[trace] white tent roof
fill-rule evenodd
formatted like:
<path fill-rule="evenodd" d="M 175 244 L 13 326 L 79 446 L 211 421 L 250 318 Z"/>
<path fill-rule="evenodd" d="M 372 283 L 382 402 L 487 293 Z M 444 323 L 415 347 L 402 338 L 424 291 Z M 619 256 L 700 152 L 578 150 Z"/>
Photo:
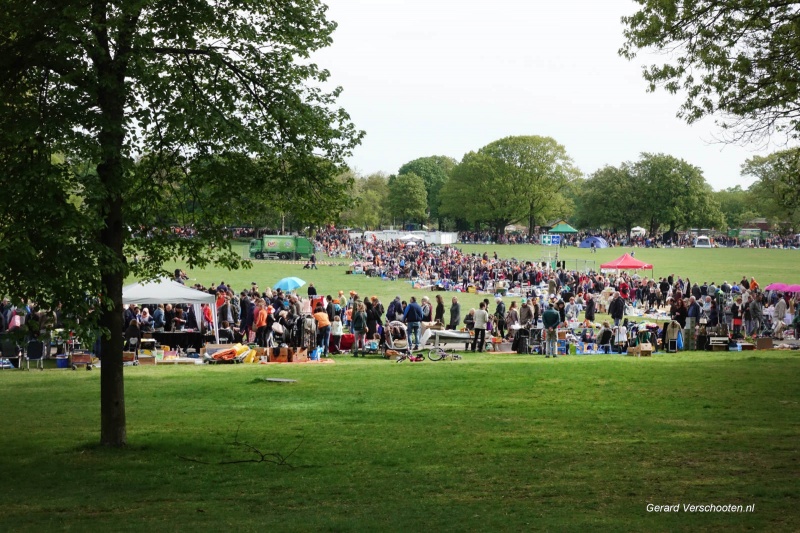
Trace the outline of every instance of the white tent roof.
<path fill-rule="evenodd" d="M 157 280 L 132 284 L 123 287 L 123 304 L 178 303 L 195 304 L 215 302 L 215 295 L 190 288 L 167 278 Z"/>

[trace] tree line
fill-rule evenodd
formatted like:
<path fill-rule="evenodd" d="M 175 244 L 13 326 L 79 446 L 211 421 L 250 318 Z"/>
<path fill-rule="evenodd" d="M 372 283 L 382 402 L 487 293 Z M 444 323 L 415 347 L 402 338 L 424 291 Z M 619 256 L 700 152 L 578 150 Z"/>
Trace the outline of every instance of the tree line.
<path fill-rule="evenodd" d="M 672 155 L 643 153 L 638 160 L 605 166 L 586 176 L 578 170 L 564 147 L 550 137 L 518 136 L 501 139 L 463 157 L 460 162 L 444 156 L 422 157 L 406 163 L 394 175 L 374 174 L 363 177 L 347 174 L 351 198 L 341 216 L 341 224 L 367 229 L 418 223 L 444 230 L 488 229 L 500 234 L 510 224 L 525 225 L 532 234 L 535 227 L 556 219 L 565 219 L 580 229 L 606 229 L 628 233 L 636 226 L 645 227 L 651 235 L 691 228 L 713 228 L 720 231 L 744 227 L 753 219 L 764 217 L 773 223 L 776 231 L 784 236 L 800 229 L 800 149 L 791 149 L 749 159 L 742 166 L 742 176 L 756 179 L 749 188 L 735 187 L 714 191 L 704 177 L 702 169 Z"/>

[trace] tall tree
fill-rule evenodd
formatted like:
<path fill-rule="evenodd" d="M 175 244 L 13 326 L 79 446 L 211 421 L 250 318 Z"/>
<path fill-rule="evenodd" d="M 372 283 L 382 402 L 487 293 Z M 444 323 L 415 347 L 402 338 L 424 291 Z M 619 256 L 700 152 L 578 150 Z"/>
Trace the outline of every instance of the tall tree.
<path fill-rule="evenodd" d="M 744 227 L 745 223 L 761 216 L 760 212 L 760 208 L 757 204 L 756 199 L 750 190 L 742 189 L 741 185 L 735 185 L 737 186 L 717 191 L 713 193 L 724 217 L 727 228 L 740 228 Z"/>
<path fill-rule="evenodd" d="M 317 0 L 286 2 L 176 2 L 167 0 L 64 2 L 6 1 L 0 9 L 0 138 L 0 187 L 4 193 L 0 206 L 14 224 L 0 226 L 4 254 L 0 258 L 0 289 L 18 300 L 33 298 L 46 307 L 62 304 L 85 324 L 96 319 L 103 331 L 101 385 L 101 444 L 120 447 L 127 443 L 122 362 L 122 283 L 129 273 L 151 276 L 163 271 L 162 260 L 181 257 L 200 267 L 212 261 L 233 267 L 241 263 L 224 236 L 222 225 L 233 218 L 233 202 L 216 209 L 206 206 L 235 187 L 250 191 L 269 187 L 293 191 L 293 201 L 301 204 L 335 183 L 345 158 L 361 138 L 343 109 L 335 107 L 340 89 L 323 90 L 328 73 L 307 60 L 311 52 L 329 44 L 335 24 L 325 19 L 326 7 Z M 196 239 L 176 239 L 164 228 L 154 228 L 160 221 L 148 199 L 182 198 L 192 213 Z M 96 173 L 78 173 L 51 158 L 57 152 L 94 164 Z M 131 265 L 125 257 L 136 250 L 150 260 Z M 32 194 L 43 219 L 30 217 Z M 24 258 L 42 263 L 34 268 Z M 136 169 L 136 158 L 146 164 Z"/>
<path fill-rule="evenodd" d="M 503 138 L 482 148 L 475 154 L 468 154 L 454 172 L 445 189 L 446 212 L 455 217 L 462 217 L 474 222 L 488 222 L 500 234 L 507 224 L 525 220 L 532 232 L 534 226 L 553 216 L 566 215 L 568 203 L 563 196 L 569 184 L 580 176 L 580 171 L 574 166 L 564 147 L 551 138 L 538 136 L 518 136 Z"/>
<path fill-rule="evenodd" d="M 619 54 L 632 60 L 641 49 L 663 53 L 671 60 L 661 65 L 653 65 L 642 71 L 651 91 L 660 86 L 672 93 L 684 92 L 686 99 L 677 114 L 690 123 L 708 115 L 721 115 L 721 125 L 732 133 L 733 140 L 751 141 L 780 130 L 796 139 L 800 134 L 800 3 L 781 0 L 635 0 L 641 7 L 634 15 L 623 18 L 626 41 Z"/>
<path fill-rule="evenodd" d="M 642 193 L 646 199 L 645 208 L 649 216 L 649 230 L 651 235 L 655 234 L 661 226 L 666 226 L 670 232 L 680 228 L 703 227 L 721 227 L 724 222 L 719 207 L 714 198 L 712 189 L 703 176 L 701 169 L 683 160 L 668 155 L 643 153 L 638 161 L 632 167 L 638 182 L 642 184 Z"/>
<path fill-rule="evenodd" d="M 563 196 L 570 182 L 581 176 L 580 171 L 575 167 L 564 146 L 558 143 L 552 137 L 532 136 L 516 136 L 503 138 L 482 148 L 481 152 L 501 162 L 503 175 L 517 186 L 517 191 L 505 200 L 517 204 L 518 203 L 532 234 L 535 227 L 549 218 L 565 214 L 561 208 L 565 205 Z"/>
<path fill-rule="evenodd" d="M 520 219 L 525 214 L 520 212 L 519 205 L 508 201 L 518 191 L 518 187 L 506 176 L 504 166 L 500 160 L 479 152 L 471 152 L 465 155 L 461 163 L 454 169 L 450 179 L 442 189 L 442 200 L 441 213 L 457 219 L 462 219 L 477 226 L 486 222 L 497 234 L 502 233 L 507 225 Z"/>
<path fill-rule="evenodd" d="M 412 173 L 408 173 L 390 179 L 388 184 L 389 190 L 387 201 L 388 201 L 389 210 L 393 216 L 397 217 L 404 223 L 410 221 L 421 223 L 426 220 L 427 200 L 427 195 L 423 178 Z"/>
<path fill-rule="evenodd" d="M 770 218 L 782 235 L 798 232 L 800 227 L 800 148 L 795 148 L 774 153 L 767 156 L 756 156 L 746 161 L 742 167 L 742 174 L 754 177 L 758 180 L 750 188 L 755 201 L 761 208 L 766 216 Z"/>
<path fill-rule="evenodd" d="M 632 228 L 646 218 L 644 207 L 648 193 L 643 187 L 630 163 L 624 163 L 619 167 L 607 166 L 593 173 L 583 186 L 580 203 L 581 207 L 580 227 L 604 227 L 616 229 L 624 229 L 629 235 Z"/>
<path fill-rule="evenodd" d="M 413 173 L 423 178 L 427 194 L 428 202 L 428 211 L 430 219 L 438 221 L 439 228 L 443 229 L 443 220 L 439 212 L 441 202 L 440 195 L 441 188 L 449 178 L 450 174 L 457 163 L 454 159 L 444 156 L 430 156 L 416 159 L 405 164 L 398 170 L 398 175 Z"/>
<path fill-rule="evenodd" d="M 342 214 L 342 223 L 351 226 L 366 229 L 378 229 L 386 220 L 386 211 L 385 207 L 388 201 L 389 192 L 388 181 L 385 175 L 379 173 L 355 180 L 353 190 L 353 199 L 348 203 L 348 207 Z"/>

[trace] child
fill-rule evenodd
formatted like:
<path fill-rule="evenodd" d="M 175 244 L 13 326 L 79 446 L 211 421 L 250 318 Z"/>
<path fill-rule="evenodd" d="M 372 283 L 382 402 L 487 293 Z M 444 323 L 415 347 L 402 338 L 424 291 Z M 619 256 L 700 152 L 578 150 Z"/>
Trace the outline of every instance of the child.
<path fill-rule="evenodd" d="M 332 345 L 330 349 L 331 353 L 338 354 L 340 353 L 340 344 L 343 332 L 343 328 L 341 320 L 339 316 L 337 315 L 331 325 L 331 335 Z"/>
<path fill-rule="evenodd" d="M 381 337 L 379 333 L 375 333 L 374 336 L 373 340 L 371 340 L 368 347 L 370 351 L 377 352 L 380 346 L 380 341 Z"/>

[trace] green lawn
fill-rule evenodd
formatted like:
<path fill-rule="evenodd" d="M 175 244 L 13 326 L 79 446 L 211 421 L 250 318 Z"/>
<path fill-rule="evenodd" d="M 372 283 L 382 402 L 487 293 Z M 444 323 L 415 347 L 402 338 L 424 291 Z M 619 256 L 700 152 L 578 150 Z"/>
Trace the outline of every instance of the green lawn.
<path fill-rule="evenodd" d="M 458 362 L 393 363 L 379 359 L 340 358 L 332 365 L 247 365 L 204 367 L 138 367 L 125 370 L 130 448 L 122 451 L 97 449 L 99 373 L 63 370 L 0 372 L 1 473 L 0 531 L 219 531 L 227 528 L 236 531 L 523 531 L 527 530 L 696 531 L 797 531 L 800 478 L 798 451 L 800 358 L 797 352 L 663 354 L 641 359 L 618 356 L 563 357 L 554 361 L 532 356 L 471 355 Z M 293 453 L 285 467 L 264 463 L 222 465 L 188 461 L 180 456 L 212 463 L 250 456 L 228 444 L 238 433 L 238 439 L 266 452 Z M 654 514 L 646 511 L 647 504 L 755 504 L 755 512 Z M 294 384 L 266 383 L 264 377 L 293 378 Z"/>
<path fill-rule="evenodd" d="M 577 531 L 798 531 L 800 359 L 797 352 L 753 352 L 660 354 L 642 359 L 617 356 L 567 356 L 556 360 L 516 355 L 467 355 L 463 361 L 415 363 L 341 357 L 331 365 L 245 365 L 193 367 L 162 366 L 127 368 L 125 374 L 129 446 L 125 451 L 99 449 L 99 371 L 0 371 L 0 491 L 0 531 L 526 531 L 530 530 Z M 800 282 L 794 250 L 637 250 L 637 257 L 656 264 L 656 275 L 676 274 L 719 281 L 755 275 L 763 285 L 772 281 Z M 353 290 L 384 299 L 420 293 L 406 284 L 345 275 L 346 266 L 321 266 L 317 272 L 278 262 L 259 262 L 246 272 L 190 271 L 188 275 L 206 284 L 225 280 L 238 290 L 257 280 L 263 288 L 283 276 L 296 275 L 316 284 L 322 294 Z M 755 504 L 753 513 L 647 513 L 647 504 Z M 287 467 L 268 463 L 217 464 L 255 456 L 229 443 L 237 439 L 264 452 L 290 455 Z M 555 250 L 529 246 L 467 246 L 466 250 L 533 259 Z M 561 249 L 559 257 L 609 260 L 621 254 L 624 249 L 589 251 Z M 264 377 L 295 378 L 294 384 L 266 383 Z M 467 308 L 485 296 L 460 295 Z"/>

